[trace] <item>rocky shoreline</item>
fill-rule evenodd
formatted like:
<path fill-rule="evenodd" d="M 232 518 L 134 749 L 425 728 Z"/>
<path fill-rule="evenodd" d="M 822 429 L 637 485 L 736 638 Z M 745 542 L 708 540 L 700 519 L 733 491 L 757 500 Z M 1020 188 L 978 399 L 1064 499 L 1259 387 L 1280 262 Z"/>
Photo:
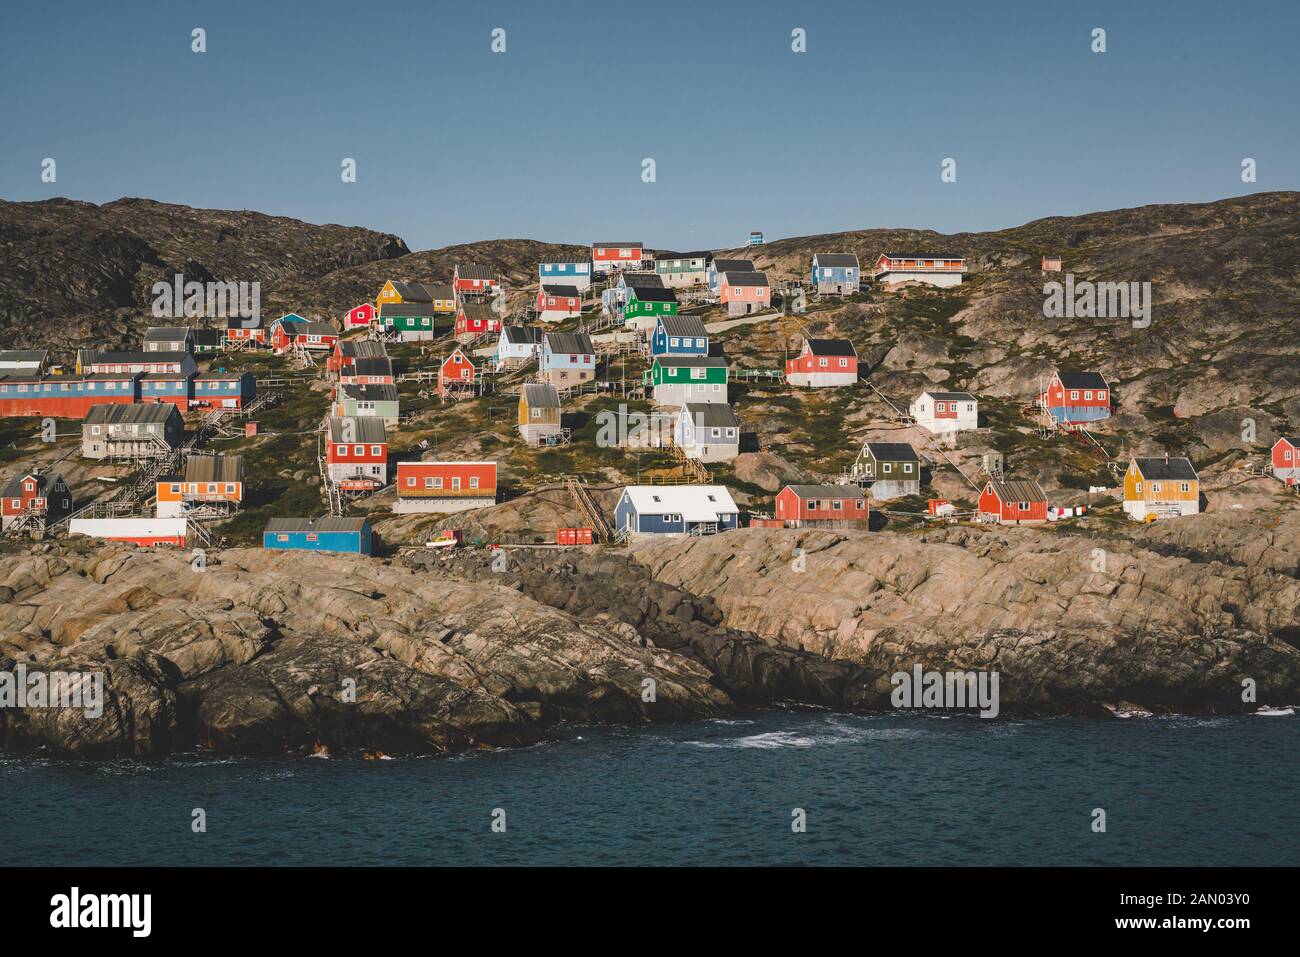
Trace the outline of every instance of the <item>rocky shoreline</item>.
<path fill-rule="evenodd" d="M 911 534 L 753 529 L 697 540 L 653 543 L 630 550 L 530 550 L 502 553 L 402 551 L 386 559 L 229 549 L 197 571 L 183 553 L 66 542 L 38 544 L 0 556 L 0 668 L 103 674 L 103 714 L 93 718 L 76 709 L 0 708 L 0 748 L 85 758 L 154 757 L 197 749 L 240 755 L 328 752 L 443 753 L 536 743 L 558 722 L 643 724 L 717 717 L 786 702 L 849 710 L 890 709 L 891 674 L 913 668 L 999 671 L 1002 715 L 1108 715 L 1113 708 L 1229 714 L 1300 701 L 1300 583 L 1296 576 L 1300 515 L 1288 513 L 1268 529 L 1268 553 L 1250 547 L 1262 531 L 1249 520 L 1206 516 L 1143 532 L 1144 538 L 956 527 Z M 1241 700 L 1246 678 L 1257 686 L 1256 703 Z M 1221 561 L 1244 550 L 1251 564 Z"/>

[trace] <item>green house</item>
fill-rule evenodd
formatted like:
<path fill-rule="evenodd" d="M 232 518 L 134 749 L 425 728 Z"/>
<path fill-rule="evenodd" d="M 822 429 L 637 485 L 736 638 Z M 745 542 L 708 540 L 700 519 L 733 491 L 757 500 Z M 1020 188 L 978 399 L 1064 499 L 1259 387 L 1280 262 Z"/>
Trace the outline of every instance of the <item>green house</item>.
<path fill-rule="evenodd" d="M 396 333 L 402 341 L 433 340 L 438 314 L 433 303 L 404 302 L 402 303 L 383 303 L 380 308 L 380 324 L 383 329 Z"/>
<path fill-rule="evenodd" d="M 688 403 L 728 403 L 727 385 L 729 370 L 724 358 L 716 356 L 658 356 L 643 376 L 643 382 L 657 404 L 683 406 Z"/>
<path fill-rule="evenodd" d="M 666 288 L 642 287 L 628 286 L 627 291 L 627 299 L 623 308 L 623 316 L 625 324 L 643 330 L 653 329 L 661 316 L 673 316 L 677 315 L 679 305 L 674 290 Z"/>

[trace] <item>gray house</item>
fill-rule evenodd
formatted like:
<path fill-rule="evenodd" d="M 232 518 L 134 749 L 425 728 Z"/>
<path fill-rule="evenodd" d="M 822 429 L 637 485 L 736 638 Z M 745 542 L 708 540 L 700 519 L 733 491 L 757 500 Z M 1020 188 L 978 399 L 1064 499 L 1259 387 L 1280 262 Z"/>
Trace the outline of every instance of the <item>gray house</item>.
<path fill-rule="evenodd" d="M 536 444 L 546 436 L 557 435 L 561 433 L 561 406 L 558 391 L 552 383 L 530 383 L 523 384 L 518 409 L 518 426 L 521 437 L 530 444 Z"/>
<path fill-rule="evenodd" d="M 686 456 L 704 462 L 723 462 L 733 460 L 739 453 L 740 423 L 729 405 L 724 403 L 687 403 L 679 415 L 674 432 L 674 442 Z"/>
<path fill-rule="evenodd" d="M 98 460 L 109 458 L 149 458 L 165 456 L 184 440 L 184 422 L 175 405 L 167 401 L 130 404 L 100 404 L 92 406 L 82 424 L 82 457 Z"/>

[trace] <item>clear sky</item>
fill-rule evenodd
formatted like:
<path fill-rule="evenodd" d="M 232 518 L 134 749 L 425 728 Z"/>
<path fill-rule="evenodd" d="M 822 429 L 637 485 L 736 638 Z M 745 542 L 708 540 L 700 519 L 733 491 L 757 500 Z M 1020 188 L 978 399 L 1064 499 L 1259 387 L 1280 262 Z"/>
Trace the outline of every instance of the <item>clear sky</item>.
<path fill-rule="evenodd" d="M 132 195 L 202 207 L 245 209 L 395 232 L 415 250 L 483 239 L 524 237 L 559 242 L 639 240 L 663 248 L 733 246 L 759 228 L 772 238 L 857 228 L 908 226 L 951 231 L 997 229 L 1037 218 L 1152 203 L 1206 201 L 1249 192 L 1299 188 L 1300 3 L 1296 0 L 1067 2 L 877 2 L 838 0 L 612 3 L 510 2 L 231 0 L 6 3 L 0 26 L 0 198 L 24 200 L 63 196 L 99 202 Z M 341 182 L 343 158 L 357 160 L 357 183 Z M 40 181 L 45 157 L 57 161 L 57 183 Z M 1245 156 L 1257 161 L 1257 183 L 1240 179 Z M 195 27 L 206 29 L 207 53 L 190 50 Z M 941 182 L 941 161 L 956 159 L 956 182 Z M 806 53 L 791 52 L 793 29 L 806 29 Z M 1106 29 L 1106 53 L 1092 53 L 1092 30 Z M 505 29 L 506 52 L 493 53 L 491 33 Z M 642 160 L 654 159 L 656 182 L 642 182 Z"/>

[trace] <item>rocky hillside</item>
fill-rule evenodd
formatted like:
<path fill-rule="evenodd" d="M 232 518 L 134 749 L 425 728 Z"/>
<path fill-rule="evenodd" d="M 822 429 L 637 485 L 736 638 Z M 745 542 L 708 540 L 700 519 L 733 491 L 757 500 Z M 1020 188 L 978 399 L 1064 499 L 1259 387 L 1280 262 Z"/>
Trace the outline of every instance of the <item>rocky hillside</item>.
<path fill-rule="evenodd" d="M 399 237 L 365 229 L 332 225 L 319 226 L 248 211 L 200 210 L 142 199 L 123 199 L 102 205 L 57 199 L 41 202 L 0 202 L 0 251 L 6 266 L 0 273 L 0 345 L 7 348 L 41 345 L 60 351 L 91 343 L 135 344 L 150 322 L 151 287 L 181 271 L 189 281 L 261 281 L 264 299 L 282 283 L 315 280 L 349 266 L 404 256 L 410 251 Z"/>

